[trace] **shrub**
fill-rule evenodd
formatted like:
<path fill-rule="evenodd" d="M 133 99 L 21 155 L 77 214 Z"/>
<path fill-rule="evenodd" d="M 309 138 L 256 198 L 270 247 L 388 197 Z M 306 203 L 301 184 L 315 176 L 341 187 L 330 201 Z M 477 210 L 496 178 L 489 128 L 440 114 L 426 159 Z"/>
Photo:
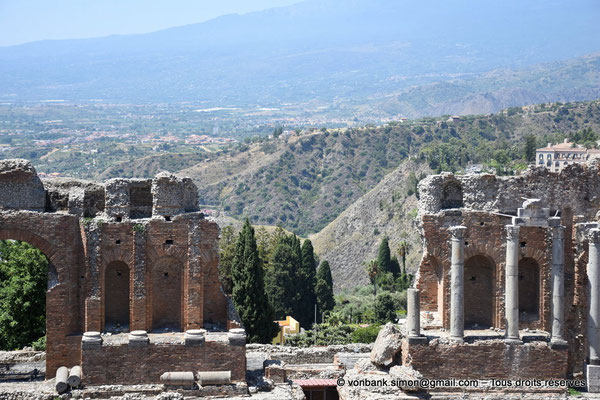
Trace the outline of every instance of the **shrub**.
<path fill-rule="evenodd" d="M 371 343 L 375 342 L 381 326 L 380 324 L 373 324 L 363 328 L 358 328 L 352 332 L 351 337 L 353 343 Z"/>

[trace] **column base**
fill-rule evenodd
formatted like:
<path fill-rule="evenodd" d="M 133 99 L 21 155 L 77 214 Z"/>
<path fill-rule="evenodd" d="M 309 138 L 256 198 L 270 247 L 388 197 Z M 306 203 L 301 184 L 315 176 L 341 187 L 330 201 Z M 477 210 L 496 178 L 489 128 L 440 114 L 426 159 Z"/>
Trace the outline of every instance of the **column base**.
<path fill-rule="evenodd" d="M 586 372 L 587 386 L 588 392 L 593 393 L 600 393 L 600 365 L 591 365 L 587 364 L 586 367 Z"/>
<path fill-rule="evenodd" d="M 505 344 L 512 345 L 522 345 L 523 343 L 523 341 L 518 338 L 505 338 L 504 340 Z"/>
<path fill-rule="evenodd" d="M 552 338 L 549 344 L 549 345 L 551 349 L 560 350 L 567 349 L 568 347 L 568 343 L 565 339 Z"/>
<path fill-rule="evenodd" d="M 428 339 L 427 337 L 423 335 L 418 335 L 420 336 L 410 336 L 406 337 L 407 340 L 409 344 L 428 344 Z"/>
<path fill-rule="evenodd" d="M 451 343 L 456 344 L 463 344 L 464 342 L 464 338 L 462 337 L 450 337 L 449 339 Z"/>

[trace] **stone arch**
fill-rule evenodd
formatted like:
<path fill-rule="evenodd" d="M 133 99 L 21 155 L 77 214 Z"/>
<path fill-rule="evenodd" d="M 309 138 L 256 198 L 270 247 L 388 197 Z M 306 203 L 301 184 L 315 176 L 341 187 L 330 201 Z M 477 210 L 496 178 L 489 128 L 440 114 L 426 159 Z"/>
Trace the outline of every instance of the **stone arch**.
<path fill-rule="evenodd" d="M 496 266 L 492 258 L 486 255 L 478 254 L 470 257 L 465 260 L 464 271 L 464 313 L 465 327 L 469 328 L 480 327 L 489 327 L 493 325 L 494 317 L 494 295 L 496 272 Z"/>
<path fill-rule="evenodd" d="M 165 257 L 157 261 L 152 267 L 150 273 L 151 290 L 152 294 L 151 299 L 151 327 L 153 331 L 168 330 L 181 331 L 183 324 L 182 316 L 184 265 L 179 259 L 171 257 Z"/>
<path fill-rule="evenodd" d="M 106 267 L 104 273 L 104 329 L 111 332 L 124 331 L 128 331 L 130 324 L 130 268 L 124 261 L 112 261 Z"/>
<path fill-rule="evenodd" d="M 450 180 L 443 184 L 441 204 L 441 208 L 444 209 L 460 208 L 464 207 L 463 197 L 463 193 L 462 184 L 457 180 Z"/>
<path fill-rule="evenodd" d="M 540 312 L 540 270 L 538 261 L 531 257 L 524 257 L 519 262 L 519 309 L 520 321 L 529 322 L 539 320 Z"/>

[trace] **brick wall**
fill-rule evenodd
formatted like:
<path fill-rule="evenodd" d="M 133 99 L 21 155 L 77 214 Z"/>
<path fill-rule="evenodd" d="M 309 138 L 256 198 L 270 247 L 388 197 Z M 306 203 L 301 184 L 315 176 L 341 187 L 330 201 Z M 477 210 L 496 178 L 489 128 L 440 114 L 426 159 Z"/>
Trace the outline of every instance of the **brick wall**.
<path fill-rule="evenodd" d="M 418 344 L 410 345 L 404 340 L 402 346 L 402 361 L 403 365 L 411 366 L 430 379 L 462 378 L 479 379 L 501 378 L 514 380 L 521 379 L 541 379 L 560 378 L 565 379 L 567 375 L 567 350 L 553 350 L 545 342 L 538 342 L 521 345 L 507 345 L 501 340 L 478 341 L 472 344 L 455 344 L 431 343 L 427 345 Z"/>
<path fill-rule="evenodd" d="M 450 315 L 450 271 L 451 263 L 449 226 L 462 225 L 467 227 L 465 234 L 465 316 L 477 320 L 487 321 L 493 327 L 504 328 L 504 298 L 506 238 L 505 225 L 511 222 L 508 218 L 486 212 L 462 210 L 453 210 L 434 215 L 423 215 L 422 220 L 422 231 L 425 241 L 424 254 L 420 267 L 416 285 L 421 291 L 421 308 L 425 311 L 440 311 L 444 328 L 449 329 Z M 530 260 L 537 264 L 539 276 L 537 286 L 539 314 L 537 318 L 529 317 L 520 321 L 520 328 L 541 329 L 550 329 L 551 322 L 550 315 L 551 293 L 550 281 L 551 267 L 551 246 L 548 229 L 537 227 L 522 227 L 520 231 L 520 260 Z M 438 286 L 439 275 L 443 277 L 443 287 Z"/>
<path fill-rule="evenodd" d="M 177 344 L 155 344 L 151 343 L 145 346 L 135 347 L 126 343 L 117 345 L 104 345 L 94 348 L 83 347 L 81 355 L 83 379 L 84 384 L 160 384 L 160 376 L 165 372 L 231 371 L 232 381 L 245 381 L 246 363 L 245 346 L 237 346 L 229 345 L 227 341 L 207 341 L 201 346 L 187 346 L 183 343 Z"/>

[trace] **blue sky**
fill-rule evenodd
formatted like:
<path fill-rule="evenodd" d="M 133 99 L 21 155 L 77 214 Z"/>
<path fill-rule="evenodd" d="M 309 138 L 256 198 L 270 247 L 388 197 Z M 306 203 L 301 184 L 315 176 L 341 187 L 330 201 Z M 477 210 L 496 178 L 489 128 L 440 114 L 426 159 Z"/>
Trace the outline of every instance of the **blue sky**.
<path fill-rule="evenodd" d="M 144 33 L 166 28 L 200 22 L 225 14 L 236 13 L 243 13 L 296 3 L 301 0 L 0 0 L 0 47 L 39 40 L 95 37 L 115 34 Z"/>

